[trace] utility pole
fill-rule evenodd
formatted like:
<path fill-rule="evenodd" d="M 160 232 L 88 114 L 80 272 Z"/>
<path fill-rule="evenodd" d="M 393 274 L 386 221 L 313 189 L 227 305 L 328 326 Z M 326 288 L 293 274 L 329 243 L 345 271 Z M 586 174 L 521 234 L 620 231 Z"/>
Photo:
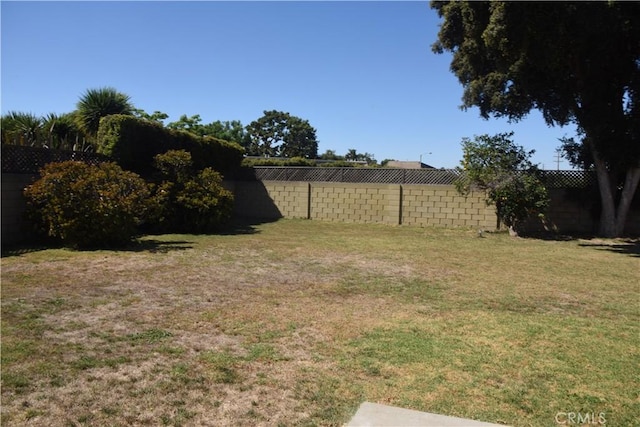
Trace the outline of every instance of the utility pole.
<path fill-rule="evenodd" d="M 555 160 L 557 164 L 557 168 L 558 172 L 560 169 L 560 165 L 562 156 L 561 152 L 563 151 L 559 148 L 558 148 L 554 151 L 556 152 L 555 159 Z"/>

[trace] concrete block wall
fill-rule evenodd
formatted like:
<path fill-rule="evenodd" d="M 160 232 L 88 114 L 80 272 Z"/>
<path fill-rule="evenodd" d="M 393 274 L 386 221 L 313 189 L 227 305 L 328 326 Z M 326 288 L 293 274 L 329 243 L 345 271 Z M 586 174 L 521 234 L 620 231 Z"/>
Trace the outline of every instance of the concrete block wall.
<path fill-rule="evenodd" d="M 473 192 L 466 196 L 461 196 L 453 186 L 410 185 L 402 185 L 402 224 L 421 226 L 429 226 L 433 225 L 451 227 L 473 227 L 485 229 L 495 229 L 497 220 L 494 207 L 485 204 L 483 193 Z"/>
<path fill-rule="evenodd" d="M 27 174 L 19 174 L 3 173 L 1 181 L 1 227 L 2 245 L 10 245 L 26 240 L 33 235 L 29 232 L 23 216 L 26 208 L 26 203 L 23 194 L 24 188 L 36 180 L 37 177 Z"/>
<path fill-rule="evenodd" d="M 225 186 L 235 194 L 235 213 L 241 216 L 266 219 L 289 218 L 303 218 L 329 221 L 400 224 L 419 226 L 471 227 L 491 230 L 496 228 L 496 217 L 494 207 L 486 206 L 482 193 L 472 193 L 466 197 L 458 194 L 453 186 L 324 182 L 252 181 L 225 181 Z M 546 228 L 564 233 L 596 233 L 598 225 L 594 217 L 598 215 L 596 202 L 587 205 L 570 197 L 565 189 L 552 189 L 550 207 L 545 224 L 537 220 L 531 220 L 525 227 L 532 231 Z M 2 173 L 2 246 L 26 241 L 30 236 L 25 225 L 23 215 L 26 206 L 22 192 L 37 177 L 27 174 L 16 174 Z M 637 199 L 627 219 L 626 234 L 640 236 L 640 212 Z"/>
<path fill-rule="evenodd" d="M 235 213 L 242 216 L 268 218 L 303 218 L 330 221 L 370 223 L 381 223 L 393 225 L 405 224 L 419 226 L 450 226 L 473 227 L 492 229 L 496 227 L 496 216 L 493 208 L 486 206 L 481 194 L 473 193 L 465 197 L 458 194 L 453 186 L 440 186 L 328 182 L 294 182 L 265 181 L 261 182 L 234 182 L 229 184 L 229 188 L 235 193 Z"/>
<path fill-rule="evenodd" d="M 310 214 L 308 218 L 329 221 L 398 224 L 399 220 L 399 202 L 400 202 L 398 185 L 339 183 L 310 183 Z"/>

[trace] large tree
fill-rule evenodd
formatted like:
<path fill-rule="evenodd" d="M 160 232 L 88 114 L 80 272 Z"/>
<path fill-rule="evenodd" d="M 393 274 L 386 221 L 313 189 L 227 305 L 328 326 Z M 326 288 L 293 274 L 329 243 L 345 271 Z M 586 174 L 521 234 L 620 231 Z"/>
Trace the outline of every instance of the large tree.
<path fill-rule="evenodd" d="M 268 157 L 275 156 L 317 158 L 318 143 L 316 136 L 316 130 L 310 125 L 308 121 L 281 111 L 265 111 L 262 117 L 250 123 L 246 128 L 251 138 L 250 153 Z"/>
<path fill-rule="evenodd" d="M 600 234 L 611 238 L 622 233 L 630 205 L 640 181 L 640 11 L 639 2 L 486 2 L 434 1 L 431 5 L 443 20 L 434 49 L 437 54 L 449 50 L 453 55 L 451 69 L 464 87 L 463 108 L 478 106 L 482 117 L 506 117 L 514 121 L 522 119 L 533 109 L 539 109 L 548 125 L 563 125 L 574 123 L 581 135 L 581 144 L 591 153 L 597 173 L 602 204 Z"/>

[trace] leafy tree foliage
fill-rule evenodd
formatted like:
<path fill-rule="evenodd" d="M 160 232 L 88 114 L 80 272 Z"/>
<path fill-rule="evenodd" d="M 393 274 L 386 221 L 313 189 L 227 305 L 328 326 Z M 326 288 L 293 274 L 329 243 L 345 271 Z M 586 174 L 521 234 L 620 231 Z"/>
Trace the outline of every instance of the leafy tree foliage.
<path fill-rule="evenodd" d="M 184 130 L 195 134 L 199 136 L 208 136 L 236 143 L 248 150 L 251 145 L 251 139 L 249 134 L 245 128 L 239 120 L 225 121 L 215 121 L 208 124 L 202 124 L 202 120 L 200 115 L 197 114 L 190 117 L 186 115 L 181 115 L 178 121 L 167 124 L 167 128 L 178 130 Z"/>
<path fill-rule="evenodd" d="M 518 225 L 534 214 L 541 214 L 546 208 L 548 203 L 547 190 L 537 176 L 538 169 L 529 160 L 534 151 L 527 152 L 521 147 L 514 144 L 511 139 L 514 133 L 504 133 L 493 136 L 486 135 L 476 136 L 473 141 L 465 137 L 462 143 L 463 151 L 462 170 L 461 178 L 456 182 L 456 187 L 461 194 L 467 194 L 474 186 L 485 192 L 487 203 L 495 205 L 498 218 L 514 233 Z"/>
<path fill-rule="evenodd" d="M 150 114 L 142 109 L 133 108 L 133 115 L 138 118 L 154 122 L 163 124 L 163 121 L 168 118 L 167 114 L 157 110 Z"/>
<path fill-rule="evenodd" d="M 349 149 L 347 153 L 344 157 L 345 160 L 352 161 L 365 161 L 369 164 L 375 164 L 377 163 L 373 154 L 367 152 L 363 153 L 358 153 L 356 149 Z"/>
<path fill-rule="evenodd" d="M 320 159 L 325 160 L 344 160 L 344 156 L 340 156 L 336 154 L 335 150 L 328 149 L 324 153 L 319 156 Z"/>
<path fill-rule="evenodd" d="M 225 121 L 221 121 L 217 120 L 209 124 L 204 127 L 204 131 L 206 135 L 232 142 L 234 142 L 242 146 L 245 150 L 251 145 L 251 139 L 249 134 L 246 129 L 239 120 Z"/>
<path fill-rule="evenodd" d="M 134 111 L 134 107 L 130 102 L 130 96 L 119 92 L 115 89 L 110 87 L 104 87 L 96 89 L 88 89 L 80 98 L 77 104 L 77 117 L 79 125 L 89 136 L 93 137 L 97 134 L 101 117 L 115 114 L 126 115 L 132 115 Z"/>
<path fill-rule="evenodd" d="M 278 156 L 285 157 L 317 158 L 318 142 L 316 136 L 316 130 L 310 125 L 308 121 L 281 111 L 264 111 L 264 116 L 250 123 L 246 128 L 251 138 L 251 143 L 248 150 L 249 155 L 258 155 L 268 157 Z"/>
<path fill-rule="evenodd" d="M 204 126 L 201 124 L 202 120 L 201 116 L 198 114 L 189 117 L 185 114 L 180 116 L 178 121 L 168 123 L 166 127 L 170 129 L 179 130 L 184 130 L 195 134 L 200 136 L 204 136 Z"/>
<path fill-rule="evenodd" d="M 451 69 L 464 87 L 463 108 L 478 106 L 482 117 L 494 116 L 520 120 L 533 109 L 539 109 L 549 125 L 576 124 L 581 136 L 580 144 L 590 153 L 597 172 L 602 203 L 600 234 L 614 236 L 622 233 L 631 201 L 640 180 L 640 106 L 640 2 L 511 2 L 499 1 L 485 2 L 433 1 L 432 6 L 443 19 L 434 51 L 438 53 L 449 51 L 453 54 Z M 620 200 L 616 208 L 616 198 Z"/>
<path fill-rule="evenodd" d="M 28 208 L 28 214 L 40 231 L 51 237 L 61 240 L 66 245 L 79 248 L 112 246 L 127 244 L 137 232 L 137 227 L 145 220 L 150 208 L 149 189 L 145 181 L 134 173 L 124 171 L 114 163 L 103 163 L 96 166 L 74 161 L 50 163 L 42 169 L 40 179 L 24 190 Z"/>

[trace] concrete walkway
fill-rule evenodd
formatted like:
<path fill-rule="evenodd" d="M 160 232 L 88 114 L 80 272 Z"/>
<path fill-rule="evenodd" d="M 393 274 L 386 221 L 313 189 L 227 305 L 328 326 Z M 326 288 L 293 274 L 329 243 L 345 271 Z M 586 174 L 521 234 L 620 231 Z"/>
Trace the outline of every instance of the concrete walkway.
<path fill-rule="evenodd" d="M 498 426 L 505 427 L 502 425 L 489 423 L 478 421 L 423 412 L 378 404 L 367 402 L 363 402 L 356 413 L 346 427 L 494 427 Z"/>

